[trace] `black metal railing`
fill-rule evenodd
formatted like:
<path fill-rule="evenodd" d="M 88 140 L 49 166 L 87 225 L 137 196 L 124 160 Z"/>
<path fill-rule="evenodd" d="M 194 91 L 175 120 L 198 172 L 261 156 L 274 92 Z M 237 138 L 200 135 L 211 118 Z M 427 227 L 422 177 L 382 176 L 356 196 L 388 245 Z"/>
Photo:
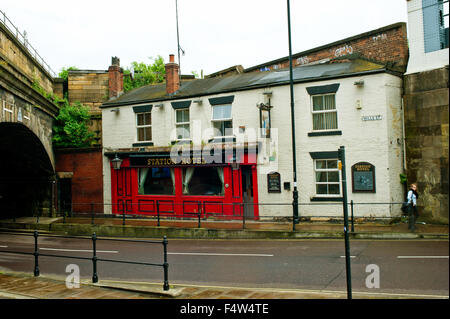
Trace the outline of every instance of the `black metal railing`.
<path fill-rule="evenodd" d="M 29 252 L 6 250 L 0 250 L 0 253 L 6 253 L 28 255 L 34 256 L 34 276 L 40 276 L 39 257 L 51 257 L 84 260 L 88 260 L 92 261 L 92 270 L 93 268 L 92 282 L 97 283 L 99 278 L 98 275 L 98 270 L 97 266 L 98 262 L 107 262 L 127 264 L 137 265 L 154 266 L 162 267 L 164 272 L 164 277 L 163 290 L 169 290 L 168 271 L 169 266 L 167 258 L 167 251 L 168 241 L 165 235 L 162 241 L 138 240 L 125 239 L 105 238 L 98 238 L 95 232 L 91 237 L 68 236 L 54 235 L 41 235 L 36 231 L 32 234 L 15 233 L 16 235 L 29 236 L 34 236 L 34 252 Z M 163 264 L 132 261 L 99 258 L 97 255 L 97 240 L 109 241 L 132 242 L 138 243 L 159 244 L 163 244 Z M 43 254 L 39 252 L 38 237 L 51 237 L 75 239 L 92 239 L 92 248 L 93 256 L 91 257 L 70 256 L 66 255 Z"/>
<path fill-rule="evenodd" d="M 244 213 L 248 207 L 254 212 L 255 207 L 273 206 L 288 210 L 292 208 L 292 203 L 232 203 L 197 201 L 191 201 L 180 203 L 176 203 L 165 200 L 154 200 L 151 209 L 144 213 L 135 213 L 133 207 L 134 206 L 144 205 L 141 203 L 123 202 L 110 204 L 100 203 L 72 203 L 69 205 L 62 204 L 70 210 L 59 212 L 58 216 L 62 217 L 62 222 L 66 223 L 68 217 L 73 218 L 89 218 L 92 225 L 96 225 L 102 219 L 111 219 L 120 220 L 123 226 L 127 225 L 127 221 L 140 219 L 140 220 L 156 222 L 156 226 L 160 227 L 163 221 L 177 220 L 178 221 L 196 221 L 197 228 L 201 228 L 203 222 L 223 222 L 225 221 L 241 223 L 242 229 L 246 229 L 248 221 L 251 220 L 261 223 L 270 222 L 281 223 L 294 223 L 292 215 L 287 214 L 255 216 L 248 216 Z M 348 204 L 350 211 L 351 232 L 354 232 L 355 222 L 355 218 L 370 220 L 389 220 L 403 216 L 400 209 L 402 202 L 354 202 L 352 199 Z M 342 202 L 315 202 L 311 203 L 299 203 L 300 221 L 307 221 L 312 218 L 327 218 L 338 222 L 343 219 L 342 208 Z M 357 207 L 368 206 L 378 207 L 383 205 L 391 206 L 391 212 L 393 212 L 393 216 L 386 217 L 382 216 L 363 216 L 357 213 Z M 305 206 L 328 206 L 330 211 L 335 213 L 322 215 L 318 214 L 300 214 Z M 116 213 L 108 214 L 104 213 L 105 206 L 110 206 Z M 39 213 L 36 216 L 36 222 L 39 223 Z M 190 210 L 185 209 L 188 206 L 192 206 Z M 215 209 L 207 209 L 212 206 Z M 174 209 L 177 205 L 179 209 Z"/>

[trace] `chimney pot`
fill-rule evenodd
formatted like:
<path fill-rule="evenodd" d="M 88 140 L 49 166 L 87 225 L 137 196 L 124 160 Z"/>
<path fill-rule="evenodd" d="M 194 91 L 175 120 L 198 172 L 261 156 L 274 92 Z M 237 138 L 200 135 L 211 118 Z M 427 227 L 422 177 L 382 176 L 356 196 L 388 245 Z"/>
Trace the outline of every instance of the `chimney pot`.
<path fill-rule="evenodd" d="M 175 62 L 174 59 L 174 54 L 170 54 L 169 57 L 169 61 L 170 63 L 174 63 Z"/>

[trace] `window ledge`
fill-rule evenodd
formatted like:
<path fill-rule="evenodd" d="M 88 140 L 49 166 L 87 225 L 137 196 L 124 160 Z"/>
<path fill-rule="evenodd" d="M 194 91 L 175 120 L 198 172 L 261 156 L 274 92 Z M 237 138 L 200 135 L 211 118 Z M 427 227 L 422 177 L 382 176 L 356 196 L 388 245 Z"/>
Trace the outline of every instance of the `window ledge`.
<path fill-rule="evenodd" d="M 336 130 L 332 131 L 328 131 L 310 132 L 309 131 L 308 136 L 312 137 L 317 136 L 327 136 L 338 135 L 342 135 L 342 131 L 340 130 Z"/>
<path fill-rule="evenodd" d="M 133 143 L 132 145 L 133 147 L 144 146 L 152 146 L 154 145 L 153 142 L 136 142 L 138 143 Z"/>
<path fill-rule="evenodd" d="M 341 197 L 312 197 L 309 199 L 313 202 L 327 202 L 325 201 L 332 202 L 342 202 L 343 200 L 343 198 Z"/>

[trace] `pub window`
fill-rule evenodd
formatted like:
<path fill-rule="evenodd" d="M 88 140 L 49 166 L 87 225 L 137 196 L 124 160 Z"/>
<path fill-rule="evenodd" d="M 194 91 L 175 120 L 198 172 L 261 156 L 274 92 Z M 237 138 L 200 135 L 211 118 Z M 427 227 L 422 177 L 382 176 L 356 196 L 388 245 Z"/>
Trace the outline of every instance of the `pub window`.
<path fill-rule="evenodd" d="M 314 161 L 315 174 L 316 196 L 329 196 L 331 197 L 336 196 L 340 196 L 340 172 L 338 168 L 338 159 L 318 159 Z"/>
<path fill-rule="evenodd" d="M 143 195 L 175 195 L 175 177 L 173 168 L 163 167 L 154 167 L 152 168 L 140 168 L 138 171 L 138 184 L 139 182 L 138 194 Z"/>
<path fill-rule="evenodd" d="M 139 142 L 144 141 L 152 141 L 152 129 L 151 114 L 150 112 L 146 112 L 144 113 L 136 113 L 136 117 L 137 121 L 136 123 L 137 131 L 137 139 Z"/>
<path fill-rule="evenodd" d="M 214 130 L 214 137 L 221 137 L 226 136 L 228 129 L 232 129 L 232 121 L 231 104 L 224 105 L 212 105 L 212 123 Z"/>
<path fill-rule="evenodd" d="M 189 139 L 190 137 L 190 123 L 189 112 L 189 108 L 185 108 L 187 109 L 179 109 L 175 110 L 176 114 L 176 132 L 177 138 L 178 140 Z"/>
<path fill-rule="evenodd" d="M 312 96 L 312 112 L 313 126 L 313 130 L 332 130 L 338 128 L 337 119 L 337 113 L 335 99 L 335 94 L 327 94 L 323 95 L 316 95 Z"/>
<path fill-rule="evenodd" d="M 224 172 L 223 167 L 190 167 L 186 168 L 183 168 L 183 195 L 203 195 L 216 196 L 224 194 Z"/>

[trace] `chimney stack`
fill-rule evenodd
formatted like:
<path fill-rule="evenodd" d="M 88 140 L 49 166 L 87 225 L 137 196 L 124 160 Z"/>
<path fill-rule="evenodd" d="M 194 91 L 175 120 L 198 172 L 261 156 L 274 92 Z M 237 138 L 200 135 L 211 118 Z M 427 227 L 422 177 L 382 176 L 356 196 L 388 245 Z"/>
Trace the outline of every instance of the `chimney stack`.
<path fill-rule="evenodd" d="M 109 99 L 114 98 L 120 96 L 123 92 L 123 71 L 121 67 L 120 66 L 120 59 L 117 57 L 112 57 L 112 60 L 111 65 L 108 69 L 109 85 Z"/>
<path fill-rule="evenodd" d="M 174 62 L 174 55 L 170 53 L 169 58 L 169 63 L 165 64 L 166 82 L 166 92 L 168 95 L 172 95 L 177 92 L 180 86 L 179 69 L 179 65 Z"/>

